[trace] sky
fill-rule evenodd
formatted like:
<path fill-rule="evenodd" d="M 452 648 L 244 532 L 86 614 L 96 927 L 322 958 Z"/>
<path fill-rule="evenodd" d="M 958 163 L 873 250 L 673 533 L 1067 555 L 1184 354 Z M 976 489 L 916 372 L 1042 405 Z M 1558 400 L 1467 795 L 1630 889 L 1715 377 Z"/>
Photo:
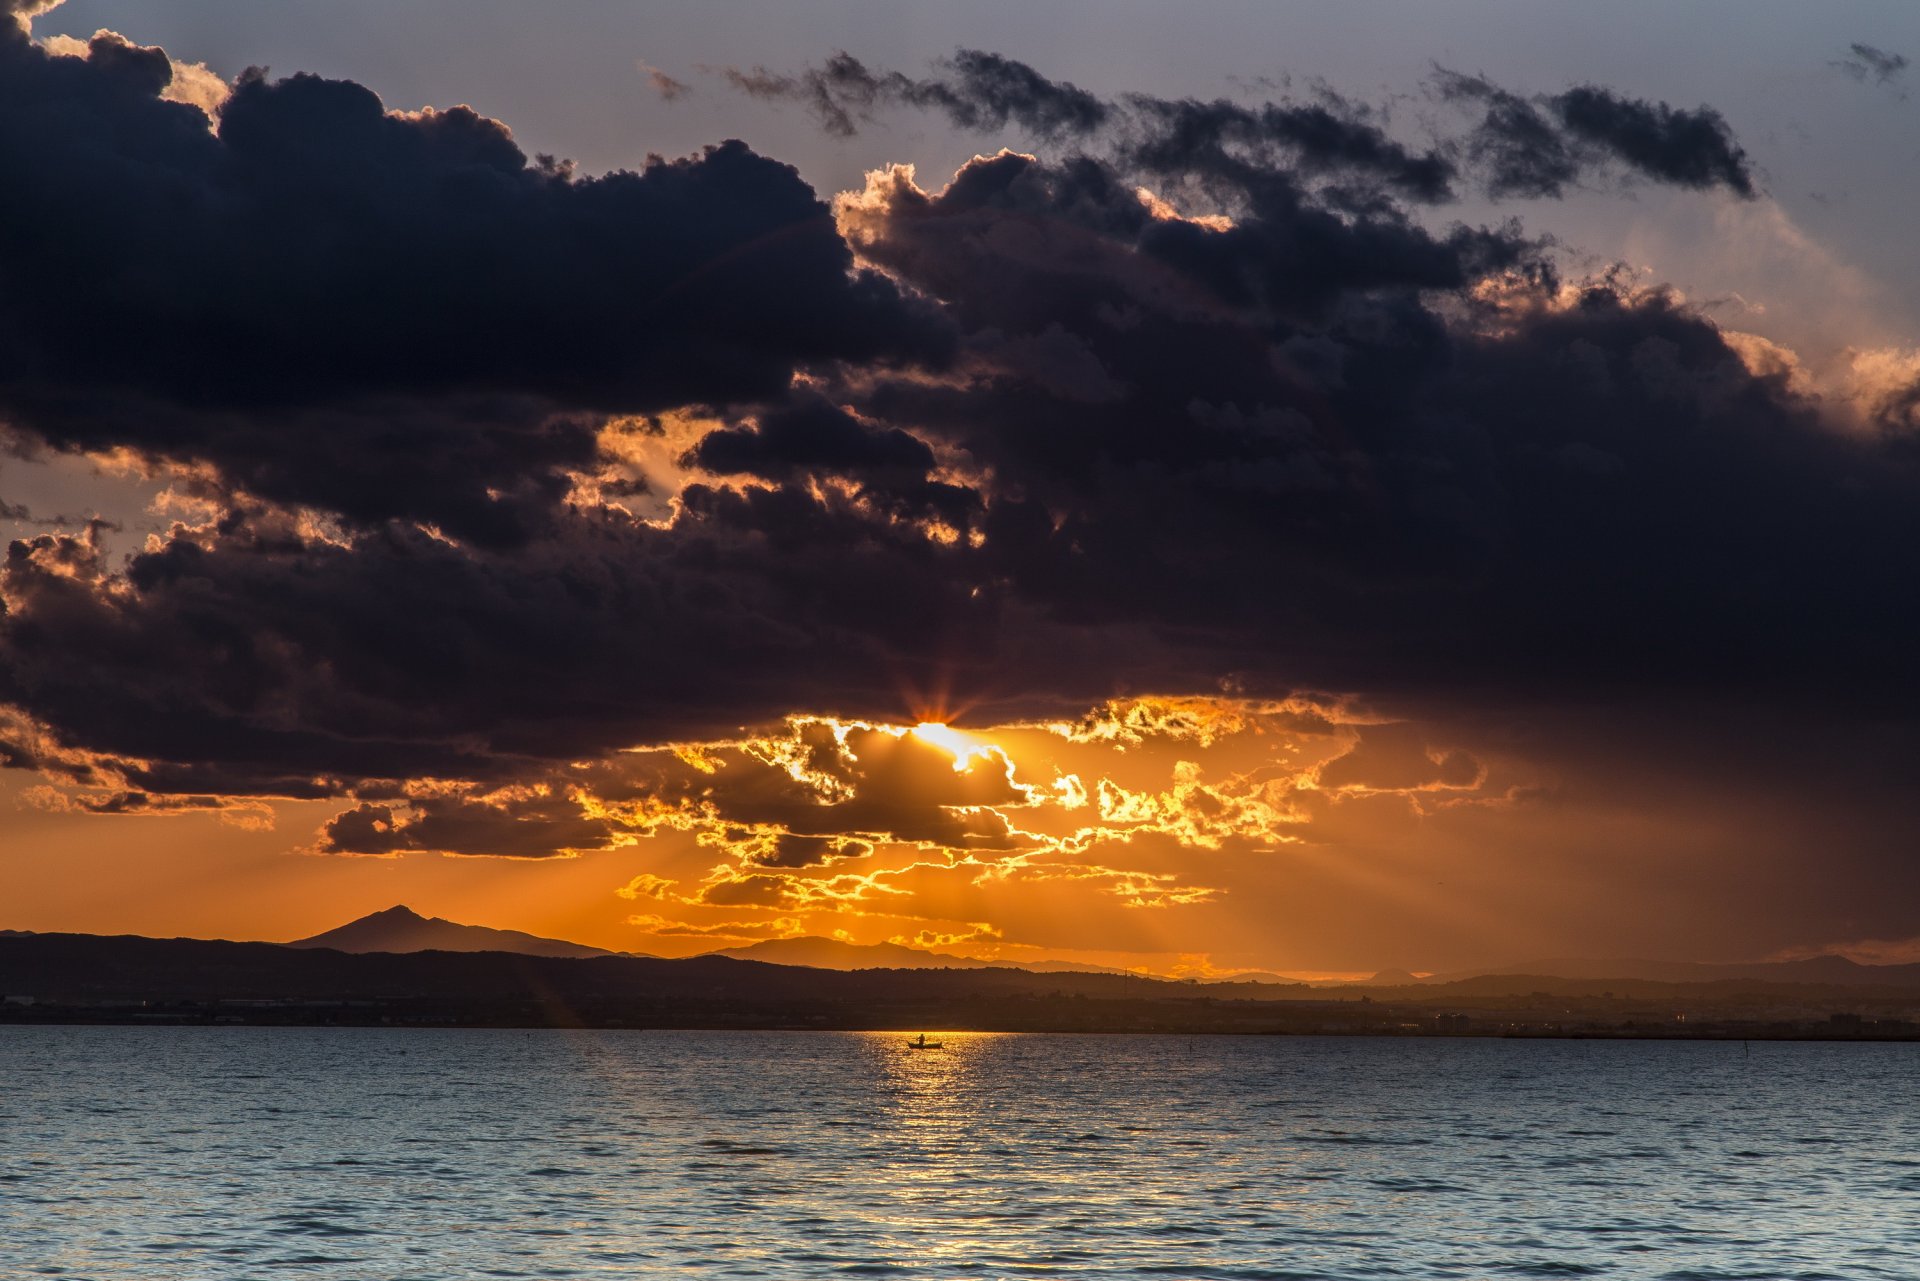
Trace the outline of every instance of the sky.
<path fill-rule="evenodd" d="M 1920 611 L 1920 253 L 1907 229 L 1920 21 L 1903 5 L 1140 4 L 308 4 L 0 4 L 0 666 L 0 928 L 284 940 L 387 906 L 666 956 L 808 934 L 1018 960 L 1064 958 L 1165 974 L 1439 972 L 1557 957 L 1917 959 Z"/>

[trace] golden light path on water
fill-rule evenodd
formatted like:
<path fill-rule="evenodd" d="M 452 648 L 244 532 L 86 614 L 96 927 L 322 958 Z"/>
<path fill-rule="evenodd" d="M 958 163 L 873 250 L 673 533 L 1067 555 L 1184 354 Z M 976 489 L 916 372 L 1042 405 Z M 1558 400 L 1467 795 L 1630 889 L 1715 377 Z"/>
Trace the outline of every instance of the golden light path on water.
<path fill-rule="evenodd" d="M 983 1197 L 957 1216 L 948 1204 L 964 1196 L 985 1154 L 982 1136 L 986 1120 L 979 1077 L 989 1047 L 1013 1034 L 933 1031 L 921 1035 L 940 1048 L 912 1048 L 903 1032 L 860 1033 L 861 1048 L 876 1077 L 876 1093 L 882 1115 L 879 1127 L 899 1147 L 888 1194 L 893 1209 L 883 1217 L 904 1253 L 897 1263 L 937 1267 L 943 1262 L 958 1264 L 979 1258 L 998 1208 Z M 931 1244 L 911 1232 L 926 1220 L 928 1208 L 945 1208 L 941 1216 L 951 1227 Z"/>

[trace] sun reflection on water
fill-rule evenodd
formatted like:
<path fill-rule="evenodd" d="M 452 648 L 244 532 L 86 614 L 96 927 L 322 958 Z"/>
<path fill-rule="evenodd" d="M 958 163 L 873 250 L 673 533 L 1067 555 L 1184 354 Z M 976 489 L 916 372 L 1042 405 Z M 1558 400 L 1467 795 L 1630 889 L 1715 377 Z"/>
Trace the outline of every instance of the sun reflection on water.
<path fill-rule="evenodd" d="M 904 1032 L 862 1033 L 868 1054 L 879 1073 L 879 1085 L 890 1122 L 922 1158 L 950 1155 L 977 1141 L 981 1115 L 977 1073 L 990 1046 L 1011 1034 L 972 1032 L 926 1032 L 927 1048 L 913 1048 Z"/>
<path fill-rule="evenodd" d="M 929 1030 L 925 1038 L 941 1048 L 911 1049 L 905 1032 L 862 1033 L 864 1051 L 875 1072 L 877 1127 L 890 1145 L 887 1206 L 875 1209 L 903 1250 L 902 1264 L 930 1268 L 976 1260 L 991 1234 L 1001 1207 L 980 1194 L 979 1178 L 996 1145 L 992 1104 L 997 1091 L 991 1061 L 996 1044 L 1010 1040 L 1013 1034 Z M 949 1228 L 931 1248 L 920 1228 L 932 1213 Z"/>

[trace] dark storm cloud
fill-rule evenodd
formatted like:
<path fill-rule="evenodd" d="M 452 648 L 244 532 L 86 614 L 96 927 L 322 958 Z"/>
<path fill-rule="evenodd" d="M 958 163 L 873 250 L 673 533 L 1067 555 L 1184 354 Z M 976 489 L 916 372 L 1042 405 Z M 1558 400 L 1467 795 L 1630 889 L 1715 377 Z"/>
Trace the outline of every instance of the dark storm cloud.
<path fill-rule="evenodd" d="M 927 79 L 871 69 L 845 52 L 799 74 L 725 70 L 730 83 L 753 96 L 802 102 L 833 133 L 849 137 L 886 107 L 938 111 L 958 128 L 980 130 L 1016 125 L 1032 138 L 1094 146 L 1129 171 L 1166 178 L 1244 182 L 1266 170 L 1333 183 L 1343 200 L 1367 200 L 1376 188 L 1415 203 L 1451 201 L 1460 173 L 1453 154 L 1464 150 L 1491 196 L 1558 196 L 1589 171 L 1620 165 L 1648 179 L 1696 189 L 1722 187 L 1744 197 L 1755 194 L 1749 164 L 1725 120 L 1708 106 L 1692 110 L 1622 96 L 1588 84 L 1551 97 L 1525 99 L 1480 77 L 1439 70 L 1435 81 L 1443 98 L 1485 104 L 1484 118 L 1461 139 L 1444 139 L 1421 151 L 1391 137 L 1374 110 L 1322 89 L 1312 101 L 1249 103 L 1131 94 L 1110 102 L 999 54 L 963 49 Z"/>
<path fill-rule="evenodd" d="M 789 479 L 797 470 L 815 470 L 845 474 L 879 472 L 921 477 L 935 465 L 932 451 L 919 438 L 897 429 L 873 430 L 840 408 L 814 395 L 765 411 L 755 425 L 718 430 L 705 436 L 687 456 L 687 462 L 717 474 L 747 474 L 774 481 Z"/>
<path fill-rule="evenodd" d="M 90 385 L 17 389 L 12 397 L 11 418 L 59 448 L 97 450 L 123 446 L 175 462 L 211 462 L 218 472 L 186 475 L 178 487 L 220 501 L 240 492 L 277 503 L 315 508 L 355 525 L 374 525 L 396 517 L 427 522 L 451 536 L 487 546 L 516 546 L 547 525 L 572 485 L 572 473 L 591 470 L 598 455 L 599 415 L 555 409 L 551 402 L 523 397 L 478 394 L 358 397 L 343 402 L 264 407 L 187 404 Z"/>
<path fill-rule="evenodd" d="M 1438 69 L 1433 82 L 1443 99 L 1484 105 L 1484 116 L 1463 141 L 1468 156 L 1481 168 L 1487 188 L 1493 196 L 1557 197 L 1592 169 L 1611 163 L 1623 166 L 1643 177 L 1694 190 L 1722 187 L 1742 197 L 1752 197 L 1756 191 L 1749 162 L 1724 118 L 1708 106 L 1689 111 L 1661 103 L 1625 97 L 1596 86 L 1581 86 L 1551 97 L 1524 98 L 1483 78 Z"/>
<path fill-rule="evenodd" d="M 485 857 L 530 858 L 548 857 L 562 851 L 605 849 L 618 826 L 605 819 L 582 816 L 579 805 L 564 797 L 536 796 L 496 800 L 453 797 L 414 797 L 404 809 L 393 805 L 364 803 L 333 817 L 321 829 L 320 853 L 386 855 L 415 851 L 445 851 Z"/>
<path fill-rule="evenodd" d="M 60 450 L 128 448 L 157 457 L 214 464 L 227 482 L 277 502 L 308 503 L 360 521 L 413 516 L 482 542 L 524 541 L 535 518 L 567 489 L 564 473 L 592 458 L 594 414 L 641 413 L 695 401 L 750 401 L 782 393 L 795 366 L 811 361 L 938 359 L 946 340 L 937 318 L 882 277 L 855 269 L 826 207 L 792 169 L 730 141 L 692 157 L 587 179 L 522 153 L 504 127 L 465 108 L 390 115 L 370 91 L 352 82 L 246 73 L 211 128 L 201 110 L 160 98 L 173 73 L 165 53 L 97 36 L 86 58 L 52 57 L 9 27 L 0 41 L 0 278 L 0 416 Z"/>
<path fill-rule="evenodd" d="M 1888 84 L 1903 74 L 1909 65 L 1909 60 L 1905 55 L 1882 49 L 1867 43 L 1853 42 L 1847 54 L 1832 64 L 1856 80 L 1864 83 L 1870 79 L 1877 84 Z"/>
<path fill-rule="evenodd" d="M 1137 95 L 1128 98 L 1136 118 L 1122 151 L 1126 163 L 1156 175 L 1240 175 L 1254 166 L 1284 167 L 1299 175 L 1355 178 L 1377 182 L 1407 200 L 1435 203 L 1452 199 L 1455 167 L 1435 149 L 1417 153 L 1392 139 L 1357 106 L 1329 94 L 1317 103 L 1246 106 L 1229 101 L 1167 100 Z"/>
<path fill-rule="evenodd" d="M 1483 77 L 1465 75 L 1441 69 L 1435 72 L 1435 85 L 1443 98 L 1457 102 L 1484 103 L 1485 116 L 1465 140 L 1466 154 L 1484 171 L 1486 188 L 1495 197 L 1557 197 L 1580 178 L 1580 164 L 1572 146 L 1539 104 L 1491 83 Z"/>
<path fill-rule="evenodd" d="M 1877 433 L 1835 433 L 1779 373 L 1755 374 L 1711 322 L 1673 297 L 1600 278 L 1573 288 L 1520 226 L 1441 226 L 1426 207 L 1454 182 L 1450 154 L 1398 145 L 1366 110 L 1333 100 L 1258 109 L 1134 98 L 1096 112 L 1009 60 L 957 62 L 929 83 L 978 95 L 979 120 L 1106 140 L 1101 154 L 977 158 L 939 192 L 887 171 L 831 214 L 791 170 L 735 144 L 633 173 L 581 180 L 522 156 L 500 125 L 460 110 L 396 118 L 354 84 L 247 77 L 210 131 L 205 114 L 155 98 L 165 59 L 129 46 L 67 60 L 0 39 L 1 406 L 16 429 L 66 448 L 124 447 L 185 462 L 218 515 L 116 561 L 98 529 L 15 541 L 0 568 L 0 691 L 9 760 L 135 795 L 349 797 L 322 845 L 363 854 L 434 848 L 521 856 L 602 847 L 621 834 L 565 797 L 567 770 L 634 745 L 726 739 L 799 710 L 876 720 L 1076 714 L 1118 692 L 1339 690 L 1439 710 L 1606 696 L 1724 706 L 1760 700 L 1915 715 L 1920 454 L 1891 418 Z M 755 828 L 775 865 L 812 864 L 841 836 L 1011 849 L 1021 839 L 992 808 L 1017 801 L 986 762 L 965 770 L 925 742 L 864 738 L 829 796 L 775 768 L 710 781 L 691 768 L 630 785 Z M 1508 194 L 1551 195 L 1603 165 L 1750 193 L 1749 171 L 1720 118 L 1588 89 L 1532 100 L 1465 78 L 1441 85 L 1491 120 L 1461 161 Z M 656 525 L 569 494 L 570 473 L 600 464 L 600 417 L 682 409 L 722 425 L 675 447 L 696 471 Z M 863 111 L 926 105 L 879 73 L 841 69 Z M 1451 786 L 1467 760 L 1400 755 L 1410 777 Z"/>
<path fill-rule="evenodd" d="M 943 298 L 957 318 L 1001 349 L 1011 336 L 1059 328 L 1077 341 L 1078 358 L 1126 384 L 1118 400 L 1076 398 L 981 353 L 968 383 L 871 379 L 859 408 L 940 442 L 997 478 L 981 553 L 1017 595 L 1085 625 L 1154 622 L 1195 641 L 1194 685 L 1209 671 L 1291 672 L 1297 684 L 1415 694 L 1445 687 L 1728 688 L 1745 684 L 1859 699 L 1913 694 L 1888 642 L 1917 624 L 1896 582 L 1909 568 L 1846 549 L 1909 547 L 1919 529 L 1914 458 L 1899 442 L 1834 433 L 1775 376 L 1755 376 L 1712 324 L 1670 298 L 1601 281 L 1567 292 L 1511 233 L 1455 231 L 1442 238 L 1392 214 L 1336 216 L 1299 194 L 1253 183 L 1231 226 L 1128 215 L 1124 182 L 1101 183 L 1087 160 L 1055 165 L 1012 154 L 974 161 L 943 194 L 927 195 L 894 176 L 870 190 L 847 225 L 864 253 Z"/>
<path fill-rule="evenodd" d="M 999 130 L 1011 122 L 1030 134 L 1044 138 L 1084 135 L 1106 123 L 1113 111 L 1107 103 L 1069 83 L 1051 81 L 1026 64 L 992 53 L 964 48 L 941 65 L 935 78 L 915 79 L 898 72 L 875 71 L 842 50 L 819 66 L 791 76 L 756 67 L 751 71 L 722 69 L 732 85 L 754 97 L 802 101 L 831 133 L 851 137 L 880 110 L 901 107 L 940 111 L 959 128 Z"/>
<path fill-rule="evenodd" d="M 795 74 L 727 69 L 722 72 L 735 87 L 755 97 L 795 101 L 807 106 L 829 132 L 849 137 L 884 108 L 907 108 L 940 112 L 958 129 L 997 130 L 1012 124 L 1034 139 L 1088 142 L 1098 138 L 1126 155 L 1131 166 L 1148 173 L 1165 174 L 1236 170 L 1283 155 L 1299 173 L 1374 179 L 1410 199 L 1437 201 L 1451 198 L 1452 165 L 1436 150 L 1417 154 L 1387 136 L 1362 107 L 1326 93 L 1317 102 L 1245 106 L 1225 100 L 1166 99 L 1136 94 L 1114 103 L 1067 82 L 1051 80 L 1025 63 L 994 53 L 962 48 L 930 78 L 915 79 L 898 72 L 873 70 L 843 50 L 819 67 Z"/>
<path fill-rule="evenodd" d="M 1716 111 L 1704 106 L 1691 111 L 1618 95 L 1597 86 L 1580 86 L 1549 100 L 1563 127 L 1576 139 L 1602 150 L 1643 175 L 1679 186 L 1700 189 L 1721 186 L 1742 196 L 1751 197 L 1755 191 L 1746 153 L 1735 142 L 1725 119 Z"/>
<path fill-rule="evenodd" d="M 741 495 L 695 488 L 684 495 L 689 515 L 671 531 L 612 517 L 573 517 L 513 554 L 458 547 L 404 526 L 346 545 L 307 537 L 265 515 L 237 521 L 206 545 L 185 535 L 133 557 L 122 579 L 94 544 L 59 534 L 13 544 L 0 576 L 6 607 L 0 699 L 112 756 L 174 764 L 169 780 L 182 791 L 285 791 L 288 779 L 499 778 L 639 742 L 708 737 L 789 710 L 798 692 L 823 707 L 898 717 L 908 689 L 932 686 L 949 667 L 983 663 L 991 609 L 920 535 L 834 497 L 756 488 Z M 143 785 L 154 786 L 151 764 L 136 771 Z"/>

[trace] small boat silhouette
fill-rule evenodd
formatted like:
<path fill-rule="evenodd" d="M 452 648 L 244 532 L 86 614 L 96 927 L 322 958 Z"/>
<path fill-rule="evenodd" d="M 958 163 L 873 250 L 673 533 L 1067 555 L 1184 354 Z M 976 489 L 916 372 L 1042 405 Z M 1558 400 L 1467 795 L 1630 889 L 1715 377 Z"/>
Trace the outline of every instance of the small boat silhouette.
<path fill-rule="evenodd" d="M 928 1041 L 923 1031 L 916 1040 L 911 1040 L 904 1043 L 909 1050 L 927 1050 L 943 1048 L 942 1043 L 937 1041 Z"/>

